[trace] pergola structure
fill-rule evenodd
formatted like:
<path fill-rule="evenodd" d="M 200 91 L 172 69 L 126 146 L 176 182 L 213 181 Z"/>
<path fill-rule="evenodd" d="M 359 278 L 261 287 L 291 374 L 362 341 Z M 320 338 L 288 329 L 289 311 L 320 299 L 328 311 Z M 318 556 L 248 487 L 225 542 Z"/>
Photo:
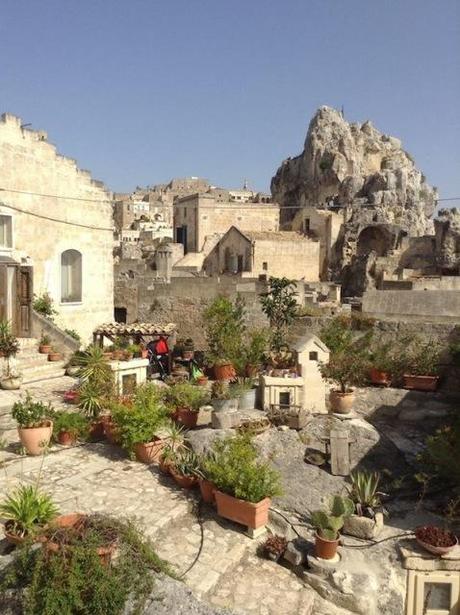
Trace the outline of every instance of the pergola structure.
<path fill-rule="evenodd" d="M 161 336 L 168 338 L 174 336 L 176 332 L 176 324 L 172 323 L 165 324 L 153 323 L 134 323 L 130 324 L 122 323 L 107 323 L 101 325 L 94 330 L 93 335 L 93 344 L 103 347 L 105 337 L 113 343 L 118 338 L 123 338 L 138 343 L 145 341 L 145 338 L 155 338 Z"/>

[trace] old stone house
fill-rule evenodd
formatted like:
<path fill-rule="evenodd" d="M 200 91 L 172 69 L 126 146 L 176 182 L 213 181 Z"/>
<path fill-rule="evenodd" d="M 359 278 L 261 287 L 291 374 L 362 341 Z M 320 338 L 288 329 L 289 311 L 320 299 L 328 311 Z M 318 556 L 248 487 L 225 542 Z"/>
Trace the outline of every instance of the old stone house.
<path fill-rule="evenodd" d="M 224 273 L 239 274 L 243 277 L 257 277 L 261 275 L 280 277 L 284 276 L 293 279 L 314 282 L 319 280 L 319 242 L 290 231 L 243 231 L 233 225 L 224 235 L 205 259 L 203 268 L 209 276 Z"/>
<path fill-rule="evenodd" d="M 177 199 L 174 203 L 174 237 L 175 241 L 184 245 L 185 252 L 201 252 L 205 243 L 206 237 L 215 234 L 226 233 L 231 226 L 236 226 L 242 231 L 277 231 L 279 227 L 279 207 L 276 203 L 256 202 L 239 203 L 235 201 L 221 199 L 217 191 L 208 193 L 196 194 Z"/>
<path fill-rule="evenodd" d="M 77 167 L 75 160 L 58 154 L 54 145 L 48 142 L 46 133 L 26 129 L 18 117 L 5 113 L 0 121 L 0 318 L 10 320 L 16 334 L 25 337 L 30 336 L 31 304 L 33 296 L 49 292 L 57 311 L 56 322 L 60 327 L 77 330 L 84 339 L 89 339 L 94 326 L 113 319 L 113 229 L 111 196 L 102 183 L 92 179 L 90 173 Z"/>

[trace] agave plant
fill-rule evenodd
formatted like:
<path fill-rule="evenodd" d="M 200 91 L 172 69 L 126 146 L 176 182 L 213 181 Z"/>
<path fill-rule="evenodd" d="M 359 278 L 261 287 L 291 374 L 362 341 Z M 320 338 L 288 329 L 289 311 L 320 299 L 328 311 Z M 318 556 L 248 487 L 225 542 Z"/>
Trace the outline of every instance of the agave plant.
<path fill-rule="evenodd" d="M 380 480 L 380 473 L 376 472 L 358 471 L 351 473 L 350 477 L 352 482 L 351 488 L 349 488 L 349 494 L 355 505 L 356 513 L 361 516 L 366 515 L 366 516 L 375 517 L 375 509 L 381 505 L 380 497 L 381 493 L 377 491 Z"/>
<path fill-rule="evenodd" d="M 346 518 L 353 514 L 355 507 L 354 503 L 349 497 L 334 496 L 327 511 L 322 510 L 314 511 L 311 515 L 311 524 L 315 527 L 322 538 L 332 541 L 337 540 L 340 531 L 344 524 Z"/>
<path fill-rule="evenodd" d="M 8 531 L 20 537 L 32 535 L 38 530 L 48 523 L 59 514 L 59 510 L 49 495 L 39 491 L 36 486 L 29 485 L 22 485 L 10 494 L 6 498 L 0 505 L 0 516 L 7 520 L 8 527 Z"/>
<path fill-rule="evenodd" d="M 174 467 L 178 474 L 182 476 L 199 476 L 199 460 L 196 454 L 192 450 L 187 448 L 184 448 L 172 455 L 172 460 Z"/>

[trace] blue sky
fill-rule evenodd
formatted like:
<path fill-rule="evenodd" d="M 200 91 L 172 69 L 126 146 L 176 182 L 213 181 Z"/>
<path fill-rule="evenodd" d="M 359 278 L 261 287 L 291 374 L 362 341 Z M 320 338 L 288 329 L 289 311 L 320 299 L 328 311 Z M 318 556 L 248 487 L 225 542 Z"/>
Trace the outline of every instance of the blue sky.
<path fill-rule="evenodd" d="M 344 108 L 346 118 L 357 122 L 370 118 L 376 127 L 401 139 L 431 183 L 438 186 L 442 197 L 460 196 L 460 2 L 454 0 L 3 0 L 0 15 L 0 110 L 15 113 L 37 128 L 45 129 L 61 153 L 75 157 L 82 168 L 90 169 L 96 178 L 104 180 L 111 189 L 120 191 L 188 175 L 205 176 L 215 184 L 238 188 L 246 177 L 252 187 L 264 190 L 282 160 L 301 151 L 310 117 L 323 104 Z"/>

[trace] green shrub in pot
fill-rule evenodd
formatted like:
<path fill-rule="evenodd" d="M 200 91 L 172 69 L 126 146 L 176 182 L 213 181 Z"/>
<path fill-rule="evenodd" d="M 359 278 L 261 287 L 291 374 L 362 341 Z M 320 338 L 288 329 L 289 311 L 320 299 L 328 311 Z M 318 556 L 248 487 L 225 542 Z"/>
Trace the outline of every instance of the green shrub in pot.
<path fill-rule="evenodd" d="M 196 386 L 188 382 L 183 382 L 171 386 L 165 394 L 166 403 L 173 409 L 177 409 L 182 408 L 190 410 L 194 412 L 198 412 L 199 408 L 209 401 L 209 393 L 202 387 Z"/>
<path fill-rule="evenodd" d="M 49 495 L 43 492 L 35 485 L 22 485 L 6 496 L 6 497 L 0 504 L 0 516 L 6 520 L 5 527 L 7 534 L 17 539 L 23 539 L 32 537 L 59 514 L 59 510 L 57 506 Z"/>

